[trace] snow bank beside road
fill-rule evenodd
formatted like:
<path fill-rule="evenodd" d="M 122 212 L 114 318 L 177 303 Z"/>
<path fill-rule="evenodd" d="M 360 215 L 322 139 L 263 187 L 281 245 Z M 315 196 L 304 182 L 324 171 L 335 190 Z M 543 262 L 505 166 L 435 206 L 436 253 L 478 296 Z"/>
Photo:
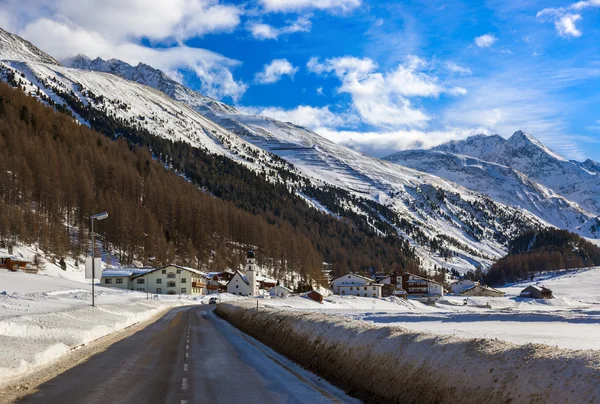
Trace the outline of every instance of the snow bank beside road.
<path fill-rule="evenodd" d="M 410 331 L 397 327 L 378 327 L 367 322 L 320 314 L 260 307 L 256 312 L 255 300 L 219 304 L 217 313 L 237 327 L 295 361 L 368 402 L 433 403 L 438 402 L 471 403 L 491 402 L 572 403 L 597 402 L 600 398 L 600 353 L 592 351 L 570 351 L 539 345 L 519 346 L 495 340 L 467 339 Z"/>

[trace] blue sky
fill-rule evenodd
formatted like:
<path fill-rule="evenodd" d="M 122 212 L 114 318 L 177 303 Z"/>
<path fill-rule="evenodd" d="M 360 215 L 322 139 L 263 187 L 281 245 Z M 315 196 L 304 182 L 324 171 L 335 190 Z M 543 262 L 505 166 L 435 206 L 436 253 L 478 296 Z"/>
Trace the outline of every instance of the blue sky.
<path fill-rule="evenodd" d="M 161 69 L 191 87 L 246 110 L 305 125 L 328 138 L 377 156 L 412 147 L 426 147 L 478 133 L 497 133 L 506 137 L 523 128 L 568 158 L 600 160 L 600 57 L 597 44 L 600 39 L 600 0 L 566 1 L 497 1 L 479 2 L 451 1 L 281 0 L 173 0 L 169 1 L 109 0 L 102 2 L 67 0 L 30 0 L 29 8 L 14 0 L 8 0 L 0 5 L 0 25 L 21 35 L 60 59 L 82 52 L 91 57 L 116 57 L 132 63 L 145 62 Z"/>

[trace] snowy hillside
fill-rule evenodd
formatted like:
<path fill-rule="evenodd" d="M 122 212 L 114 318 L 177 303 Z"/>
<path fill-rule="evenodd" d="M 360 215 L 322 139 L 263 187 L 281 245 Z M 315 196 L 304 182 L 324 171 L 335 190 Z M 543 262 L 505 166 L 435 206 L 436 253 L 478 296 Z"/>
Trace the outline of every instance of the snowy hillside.
<path fill-rule="evenodd" d="M 600 215 L 600 164 L 591 160 L 582 163 L 568 160 L 551 150 L 529 134 L 517 130 L 508 140 L 498 136 L 489 136 L 479 135 L 460 141 L 455 141 L 434 147 L 433 150 L 468 156 L 510 167 L 526 175 L 532 180 L 544 185 L 566 198 L 577 203 L 585 210 L 596 215 Z"/>
<path fill-rule="evenodd" d="M 531 180 L 524 174 L 509 167 L 467 156 L 434 150 L 410 150 L 396 153 L 385 158 L 389 161 L 401 165 L 430 173 L 457 183 L 469 189 L 489 195 L 495 200 L 509 205 L 526 209 L 554 226 L 574 232 L 586 237 L 595 238 L 600 237 L 600 224 L 596 216 L 583 210 L 575 203 L 568 200 L 547 187 Z M 485 150 L 489 153 L 492 149 L 487 147 L 490 143 L 497 145 L 496 137 L 482 138 L 478 137 L 466 149 L 473 154 L 487 154 L 481 152 Z M 451 150 L 456 150 L 451 144 L 442 149 Z"/>
<path fill-rule="evenodd" d="M 30 42 L 26 41 L 18 36 L 8 32 L 0 28 L 0 54 L 3 59 L 26 60 L 44 63 L 55 64 L 60 64 L 57 60 L 33 46 Z"/>
<path fill-rule="evenodd" d="M 546 224 L 542 221 L 520 210 L 499 204 L 486 197 L 440 178 L 367 156 L 331 142 L 304 128 L 259 116 L 243 114 L 231 107 L 206 97 L 171 80 L 161 72 L 146 65 L 133 67 L 119 61 L 90 60 L 81 56 L 70 61 L 71 65 L 100 71 L 85 70 L 38 62 L 15 60 L 14 54 L 0 54 L 0 66 L 6 81 L 11 77 L 26 91 L 43 100 L 49 100 L 68 109 L 65 100 L 70 99 L 135 127 L 142 128 L 159 137 L 187 142 L 194 146 L 232 159 L 276 181 L 281 181 L 281 170 L 295 171 L 315 186 L 332 185 L 375 204 L 369 207 L 346 198 L 337 202 L 346 210 L 392 224 L 416 248 L 425 268 L 446 267 L 463 271 L 480 265 L 485 267 L 504 254 L 506 241 L 524 228 Z M 439 255 L 440 245 L 453 253 Z M 313 206 L 323 206 L 323 201 L 310 201 Z"/>

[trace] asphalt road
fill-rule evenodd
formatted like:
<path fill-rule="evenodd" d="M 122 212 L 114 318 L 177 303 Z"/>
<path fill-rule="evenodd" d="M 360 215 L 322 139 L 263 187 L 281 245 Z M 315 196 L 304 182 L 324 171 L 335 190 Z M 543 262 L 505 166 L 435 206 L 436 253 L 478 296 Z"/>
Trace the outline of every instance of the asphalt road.
<path fill-rule="evenodd" d="M 36 392 L 23 398 L 20 403 L 102 404 L 125 403 L 174 403 L 178 404 L 195 403 L 312 403 L 359 403 L 333 386 L 301 368 L 257 341 L 249 337 L 214 315 L 214 306 L 194 306 L 171 310 L 159 320 L 139 332 L 112 345 L 105 351 L 91 357 L 85 362 L 39 386 Z"/>

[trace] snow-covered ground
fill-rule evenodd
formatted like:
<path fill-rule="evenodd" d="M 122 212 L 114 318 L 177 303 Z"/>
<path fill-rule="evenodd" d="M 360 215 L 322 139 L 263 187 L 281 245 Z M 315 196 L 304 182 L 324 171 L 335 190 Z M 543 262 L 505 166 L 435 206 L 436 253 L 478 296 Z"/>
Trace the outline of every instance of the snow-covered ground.
<path fill-rule="evenodd" d="M 411 300 L 404 300 L 391 297 L 382 299 L 347 296 L 329 296 L 322 305 L 304 297 L 296 296 L 285 299 L 272 299 L 261 301 L 264 305 L 290 310 L 313 311 L 367 321 L 380 326 L 398 326 L 413 330 L 463 337 L 497 339 L 520 344 L 537 343 L 571 349 L 600 349 L 600 271 L 600 267 L 585 270 L 562 272 L 543 276 L 532 281 L 500 288 L 508 294 L 503 298 L 469 297 L 466 306 L 464 297 L 447 296 L 433 307 Z M 521 299 L 517 296 L 524 287 L 538 282 L 553 290 L 555 299 L 547 300 Z"/>
<path fill-rule="evenodd" d="M 222 301 L 237 300 L 236 296 L 225 294 L 198 297 L 182 296 L 181 300 L 176 296 L 162 296 L 157 300 L 147 300 L 145 293 L 95 286 L 95 307 L 91 307 L 91 281 L 84 278 L 83 266 L 76 266 L 73 260 L 66 260 L 67 268 L 64 272 L 59 266 L 42 258 L 46 267 L 37 274 L 30 274 L 0 269 L 0 364 L 0 387 L 7 385 L 19 378 L 55 361 L 72 350 L 137 323 L 149 320 L 163 311 L 172 307 L 190 304 L 207 304 L 210 296 L 217 296 Z M 31 260 L 36 251 L 33 247 L 21 246 L 13 248 L 13 255 Z"/>

